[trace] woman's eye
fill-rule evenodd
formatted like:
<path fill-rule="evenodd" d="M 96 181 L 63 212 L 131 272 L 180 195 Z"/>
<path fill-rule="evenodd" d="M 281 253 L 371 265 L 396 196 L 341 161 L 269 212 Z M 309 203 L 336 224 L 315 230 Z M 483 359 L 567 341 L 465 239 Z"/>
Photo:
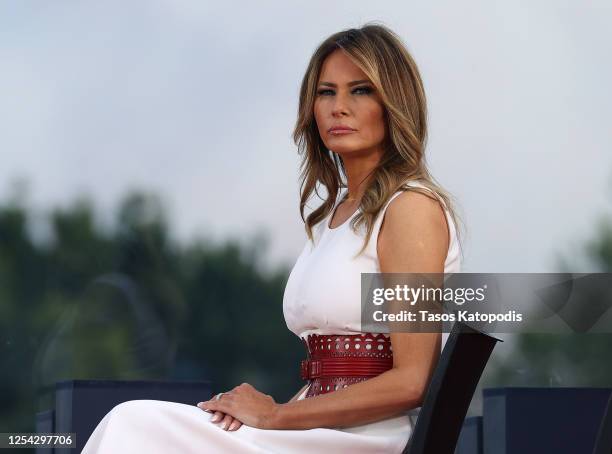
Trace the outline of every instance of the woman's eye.
<path fill-rule="evenodd" d="M 374 90 L 370 87 L 366 86 L 361 86 L 363 87 L 357 87 L 351 91 L 354 95 L 356 93 L 359 94 L 368 94 L 372 92 Z M 317 91 L 318 96 L 319 95 L 332 95 L 336 93 L 333 90 L 329 89 L 322 89 Z"/>
<path fill-rule="evenodd" d="M 359 90 L 362 94 L 363 93 L 367 94 L 372 92 L 372 90 L 371 88 L 366 86 L 361 86 L 363 87 L 359 87 L 355 88 L 353 92 L 358 92 Z"/>

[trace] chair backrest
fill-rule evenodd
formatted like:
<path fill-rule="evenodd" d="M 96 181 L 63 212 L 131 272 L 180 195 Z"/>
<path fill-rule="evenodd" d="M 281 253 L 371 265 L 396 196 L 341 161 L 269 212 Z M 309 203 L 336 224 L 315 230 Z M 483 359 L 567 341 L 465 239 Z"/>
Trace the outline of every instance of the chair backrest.
<path fill-rule="evenodd" d="M 601 424 L 598 431 L 598 435 L 594 447 L 593 454 L 612 454 L 612 394 L 611 394 L 607 404 Z"/>
<path fill-rule="evenodd" d="M 449 335 L 431 380 L 413 432 L 403 454 L 453 454 L 474 392 L 495 345 L 500 339 L 474 329 L 461 322 L 456 321 Z"/>

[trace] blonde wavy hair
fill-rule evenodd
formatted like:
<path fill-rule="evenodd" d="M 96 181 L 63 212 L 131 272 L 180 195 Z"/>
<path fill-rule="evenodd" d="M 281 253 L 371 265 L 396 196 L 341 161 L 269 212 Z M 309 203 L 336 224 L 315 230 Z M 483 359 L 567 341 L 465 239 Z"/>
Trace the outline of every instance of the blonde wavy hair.
<path fill-rule="evenodd" d="M 383 157 L 369 175 L 365 192 L 360 202 L 360 211 L 351 219 L 350 227 L 355 231 L 365 225 L 366 233 L 363 246 L 356 256 L 364 251 L 370 239 L 377 216 L 392 195 L 400 190 L 412 190 L 432 197 L 426 190 L 405 186 L 406 180 L 417 180 L 432 191 L 444 201 L 455 224 L 458 238 L 460 237 L 460 218 L 455 210 L 452 196 L 436 183 L 427 168 L 424 152 L 427 138 L 427 116 L 426 99 L 423 84 L 416 64 L 400 38 L 384 25 L 370 22 L 359 28 L 350 28 L 331 35 L 320 44 L 311 58 L 302 81 L 300 92 L 298 114 L 293 136 L 302 160 L 300 166 L 300 212 L 309 239 L 313 242 L 313 227 L 328 216 L 334 206 L 340 189 L 346 187 L 341 175 L 346 175 L 342 160 L 339 156 L 326 148 L 319 134 L 314 115 L 314 104 L 320 71 L 324 61 L 333 51 L 340 49 L 367 75 L 382 99 L 386 129 Z M 304 211 L 313 192 L 325 202 L 304 218 Z M 319 185 L 325 186 L 328 197 L 322 198 L 319 193 Z"/>

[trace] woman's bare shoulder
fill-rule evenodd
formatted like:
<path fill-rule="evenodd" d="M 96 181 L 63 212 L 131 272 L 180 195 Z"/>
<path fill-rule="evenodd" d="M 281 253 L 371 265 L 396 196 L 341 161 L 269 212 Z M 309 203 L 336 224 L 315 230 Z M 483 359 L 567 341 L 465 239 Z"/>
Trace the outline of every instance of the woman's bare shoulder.
<path fill-rule="evenodd" d="M 378 240 L 378 254 L 382 272 L 442 272 L 449 245 L 449 234 L 446 216 L 440 201 L 430 193 L 410 190 L 402 193 L 395 197 L 387 207 Z"/>

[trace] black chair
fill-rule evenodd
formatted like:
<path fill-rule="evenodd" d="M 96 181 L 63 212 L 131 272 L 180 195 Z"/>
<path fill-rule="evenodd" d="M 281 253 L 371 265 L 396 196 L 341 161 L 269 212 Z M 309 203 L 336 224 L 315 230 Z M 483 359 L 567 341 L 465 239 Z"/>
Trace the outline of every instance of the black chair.
<path fill-rule="evenodd" d="M 413 432 L 403 454 L 453 454 L 457 443 L 468 408 L 477 385 L 496 343 L 502 340 L 476 330 L 461 322 L 456 321 L 449 335 L 431 380 Z"/>
<path fill-rule="evenodd" d="M 607 404 L 601 424 L 598 431 L 598 435 L 594 446 L 593 454 L 612 454 L 612 394 L 611 394 Z"/>

